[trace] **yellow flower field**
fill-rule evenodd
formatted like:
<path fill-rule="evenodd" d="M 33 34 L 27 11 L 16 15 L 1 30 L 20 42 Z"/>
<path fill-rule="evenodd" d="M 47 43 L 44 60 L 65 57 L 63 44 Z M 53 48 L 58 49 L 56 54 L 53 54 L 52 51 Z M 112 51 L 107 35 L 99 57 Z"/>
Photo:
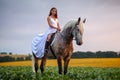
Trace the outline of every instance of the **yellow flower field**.
<path fill-rule="evenodd" d="M 73 66 L 88 67 L 120 67 L 120 58 L 84 58 L 82 59 L 71 59 L 69 65 L 69 66 L 73 67 Z M 0 66 L 31 66 L 32 65 L 32 61 L 18 61 L 14 62 L 0 62 Z M 46 66 L 57 66 L 57 60 L 55 59 L 48 59 L 47 62 Z M 39 59 L 39 65 L 40 63 L 41 59 L 40 61 Z"/>

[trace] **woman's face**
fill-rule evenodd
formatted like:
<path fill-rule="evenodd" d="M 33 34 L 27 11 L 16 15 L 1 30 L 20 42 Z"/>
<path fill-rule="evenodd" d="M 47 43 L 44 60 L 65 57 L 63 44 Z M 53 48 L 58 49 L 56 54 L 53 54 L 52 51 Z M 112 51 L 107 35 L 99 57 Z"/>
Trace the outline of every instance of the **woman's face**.
<path fill-rule="evenodd" d="M 51 11 L 52 15 L 56 15 L 57 14 L 57 10 L 55 9 L 54 9 Z"/>

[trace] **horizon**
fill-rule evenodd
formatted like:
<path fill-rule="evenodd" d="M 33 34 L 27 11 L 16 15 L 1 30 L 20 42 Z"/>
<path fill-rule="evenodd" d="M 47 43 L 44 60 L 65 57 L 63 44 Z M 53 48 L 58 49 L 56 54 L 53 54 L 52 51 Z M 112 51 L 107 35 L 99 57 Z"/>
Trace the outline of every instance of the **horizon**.
<path fill-rule="evenodd" d="M 15 55 L 29 55 L 30 54 L 31 55 L 33 53 L 18 53 L 6 52 L 0 52 L 0 55 L 5 55 L 3 54 L 8 55 L 12 55 L 10 54 Z M 86 52 L 84 53 L 89 52 L 96 53 L 100 51 L 94 51 L 96 52 L 92 51 L 75 51 L 72 53 L 79 52 Z M 102 50 L 99 52 L 117 52 L 115 53 L 120 54 L 120 51 L 102 51 Z M 50 52 L 49 54 L 51 54 Z"/>

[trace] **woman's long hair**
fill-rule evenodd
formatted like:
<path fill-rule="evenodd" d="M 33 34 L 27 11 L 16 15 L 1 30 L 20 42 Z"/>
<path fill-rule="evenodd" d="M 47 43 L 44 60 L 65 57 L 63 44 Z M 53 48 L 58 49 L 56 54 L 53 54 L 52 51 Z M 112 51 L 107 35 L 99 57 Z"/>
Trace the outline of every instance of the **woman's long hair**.
<path fill-rule="evenodd" d="M 53 9 L 52 7 L 49 13 L 49 16 L 53 15 L 52 14 L 52 10 L 55 9 L 56 9 L 56 12 L 55 17 L 58 18 L 57 12 L 57 8 L 53 7 Z"/>

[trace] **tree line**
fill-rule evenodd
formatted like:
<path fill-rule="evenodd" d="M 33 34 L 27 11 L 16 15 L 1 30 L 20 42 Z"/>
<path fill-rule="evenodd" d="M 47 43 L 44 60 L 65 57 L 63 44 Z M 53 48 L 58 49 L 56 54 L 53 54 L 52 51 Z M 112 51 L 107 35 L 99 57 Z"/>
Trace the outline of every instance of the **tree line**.
<path fill-rule="evenodd" d="M 72 58 L 120 58 L 120 52 L 108 51 L 101 51 L 93 52 L 89 51 L 85 52 L 76 51 L 76 53 L 75 51 L 71 57 Z M 1 52 L 0 55 L 7 55 L 5 56 L 0 56 L 0 62 L 4 62 L 13 61 L 20 61 L 31 60 L 32 59 L 32 55 L 30 54 L 26 55 L 28 56 L 22 57 L 17 57 L 17 58 L 10 56 L 15 54 L 12 54 L 12 52 L 8 53 L 4 52 Z M 55 57 L 50 53 L 48 53 L 48 59 L 52 59 Z"/>
<path fill-rule="evenodd" d="M 78 52 L 74 52 L 72 56 L 72 58 L 120 58 L 120 52 L 108 51 L 99 51 L 95 52 L 87 51 L 89 52 L 84 52 L 76 51 Z"/>
<path fill-rule="evenodd" d="M 15 61 L 20 61 L 31 60 L 32 56 L 32 55 L 29 54 L 25 56 L 19 56 L 18 54 L 17 58 L 14 53 L 13 55 L 11 51 L 10 53 L 5 52 L 1 52 L 0 55 L 0 62 L 4 62 Z"/>
<path fill-rule="evenodd" d="M 120 52 L 108 51 L 101 51 L 93 52 L 89 51 L 85 52 L 76 51 L 75 53 L 74 51 L 71 57 L 72 58 L 120 58 Z M 48 58 L 53 58 L 55 57 L 51 54 L 53 53 L 49 54 L 48 53 Z"/>

